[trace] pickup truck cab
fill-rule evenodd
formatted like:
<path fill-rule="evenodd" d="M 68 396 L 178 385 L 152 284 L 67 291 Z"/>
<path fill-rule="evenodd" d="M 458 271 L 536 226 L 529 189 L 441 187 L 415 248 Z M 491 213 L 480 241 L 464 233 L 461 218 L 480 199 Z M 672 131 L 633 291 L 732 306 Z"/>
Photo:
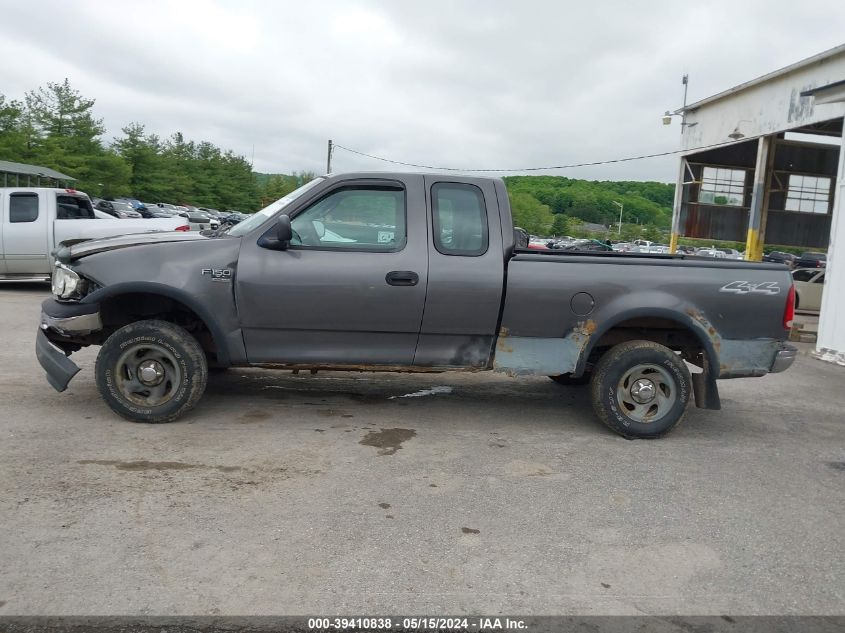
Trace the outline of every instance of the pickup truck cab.
<path fill-rule="evenodd" d="M 60 249 L 53 280 L 55 299 L 45 300 L 35 350 L 51 385 L 61 392 L 79 369 L 67 356 L 85 345 L 101 345 L 94 376 L 103 399 L 117 413 L 133 421 L 171 422 L 194 406 L 204 391 L 209 367 L 258 366 L 286 369 L 400 371 L 493 370 L 514 376 L 543 375 L 563 384 L 590 382 L 594 409 L 605 425 L 627 437 L 659 437 L 679 422 L 694 390 L 697 406 L 719 409 L 716 379 L 761 376 L 788 368 L 796 351 L 786 343 L 794 296 L 791 277 L 784 266 L 681 256 L 527 249 L 516 243 L 507 192 L 501 179 L 406 173 L 353 173 L 320 177 L 231 228 L 209 236 L 192 233 L 125 237 L 84 242 Z"/>
<path fill-rule="evenodd" d="M 52 251 L 64 241 L 86 240 L 124 234 L 159 231 L 187 230 L 187 224 L 180 220 L 122 219 L 118 221 L 98 218 L 88 196 L 84 193 L 71 189 L 11 187 L 0 189 L 0 281 L 28 279 L 49 280 L 53 265 Z"/>

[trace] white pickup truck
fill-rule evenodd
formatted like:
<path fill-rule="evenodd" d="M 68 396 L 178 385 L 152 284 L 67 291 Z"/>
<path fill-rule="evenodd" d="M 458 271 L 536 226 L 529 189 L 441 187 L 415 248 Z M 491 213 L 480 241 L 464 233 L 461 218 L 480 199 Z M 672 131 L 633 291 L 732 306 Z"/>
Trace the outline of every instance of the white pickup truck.
<path fill-rule="evenodd" d="M 49 280 L 53 263 L 52 252 L 63 242 L 75 242 L 92 239 L 155 231 L 186 231 L 190 228 L 184 218 L 140 219 L 101 219 L 97 217 L 87 194 L 71 189 L 17 187 L 0 188 L 0 280 Z"/>

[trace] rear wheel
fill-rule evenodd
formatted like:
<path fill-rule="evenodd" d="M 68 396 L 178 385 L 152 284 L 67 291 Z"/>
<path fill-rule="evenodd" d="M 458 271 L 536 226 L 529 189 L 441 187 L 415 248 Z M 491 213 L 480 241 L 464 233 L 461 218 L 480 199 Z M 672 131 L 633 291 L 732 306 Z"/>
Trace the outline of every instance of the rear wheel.
<path fill-rule="evenodd" d="M 95 372 L 98 389 L 106 404 L 115 412 L 132 421 L 158 423 L 173 421 L 194 407 L 206 388 L 208 372 L 204 351 L 194 337 L 181 327 L 166 321 L 148 320 L 133 323 L 123 327 L 112 334 L 103 345 L 97 357 Z"/>
<path fill-rule="evenodd" d="M 609 350 L 599 361 L 593 374 L 591 393 L 594 410 L 603 423 L 616 432 L 628 438 L 657 438 L 667 433 L 680 422 L 685 412 L 691 392 L 691 379 L 688 369 L 680 357 L 668 348 L 653 342 L 640 340 L 622 343 Z"/>

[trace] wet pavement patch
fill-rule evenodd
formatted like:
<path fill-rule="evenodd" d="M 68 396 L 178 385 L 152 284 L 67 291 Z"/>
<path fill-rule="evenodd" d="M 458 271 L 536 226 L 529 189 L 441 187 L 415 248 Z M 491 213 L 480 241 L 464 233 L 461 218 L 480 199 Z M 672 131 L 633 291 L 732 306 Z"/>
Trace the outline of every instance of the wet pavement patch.
<path fill-rule="evenodd" d="M 201 469 L 213 469 L 223 472 L 233 472 L 242 470 L 242 467 L 232 466 L 209 466 L 202 464 L 193 464 L 181 462 L 169 461 L 156 462 L 144 460 L 127 461 L 113 460 L 78 460 L 77 464 L 87 465 L 114 466 L 116 469 L 126 471 L 159 471 L 178 470 Z"/>
<path fill-rule="evenodd" d="M 416 431 L 412 429 L 395 428 L 387 429 L 382 428 L 378 431 L 370 431 L 363 439 L 359 441 L 359 444 L 379 448 L 378 455 L 383 456 L 392 455 L 402 448 L 402 443 L 412 438 L 416 435 Z"/>
<path fill-rule="evenodd" d="M 827 466 L 831 468 L 836 470 L 845 471 L 845 461 L 834 461 L 832 462 L 827 462 Z"/>
<path fill-rule="evenodd" d="M 384 502 L 380 503 L 377 505 L 383 509 L 387 509 L 391 507 L 391 504 Z"/>
<path fill-rule="evenodd" d="M 271 418 L 272 414 L 266 411 L 258 409 L 255 409 L 244 412 L 240 417 L 241 420 L 246 421 L 254 421 L 265 420 Z"/>
<path fill-rule="evenodd" d="M 465 534 L 479 534 L 481 530 L 472 528 L 466 527 L 461 527 L 461 532 Z"/>

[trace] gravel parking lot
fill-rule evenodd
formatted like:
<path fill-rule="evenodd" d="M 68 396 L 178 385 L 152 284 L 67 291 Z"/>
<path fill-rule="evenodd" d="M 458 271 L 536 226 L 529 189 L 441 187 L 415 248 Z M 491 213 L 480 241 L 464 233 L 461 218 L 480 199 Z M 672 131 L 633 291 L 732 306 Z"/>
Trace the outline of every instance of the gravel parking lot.
<path fill-rule="evenodd" d="M 845 369 L 811 359 L 807 345 L 791 371 L 765 378 L 722 382 L 723 412 L 690 409 L 683 424 L 660 441 L 625 441 L 596 422 L 583 389 L 561 387 L 545 379 L 514 380 L 496 375 L 298 374 L 238 369 L 212 376 L 206 397 L 186 420 L 168 425 L 138 425 L 116 418 L 99 399 L 93 380 L 94 349 L 73 356 L 84 368 L 64 395 L 47 386 L 33 352 L 39 302 L 49 293 L 45 286 L 2 286 L 0 321 L 4 326 L 0 371 L 0 614 L 310 614 L 333 613 L 711 614 L 845 614 Z"/>

